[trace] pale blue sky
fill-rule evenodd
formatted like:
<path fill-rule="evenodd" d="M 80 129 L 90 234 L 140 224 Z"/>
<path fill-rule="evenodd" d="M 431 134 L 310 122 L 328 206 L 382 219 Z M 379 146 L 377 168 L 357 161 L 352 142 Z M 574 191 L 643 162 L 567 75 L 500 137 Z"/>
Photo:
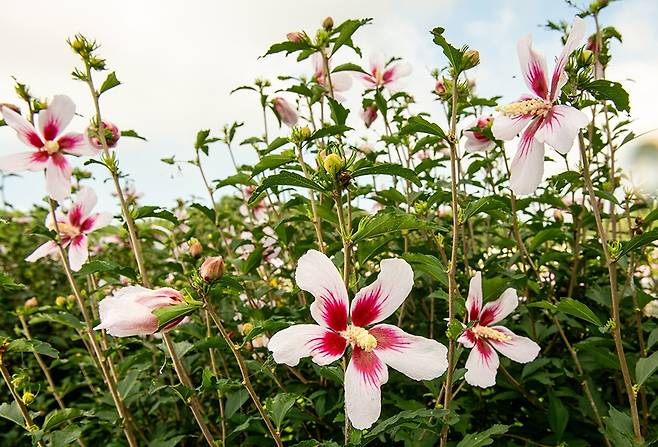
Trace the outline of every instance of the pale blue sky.
<path fill-rule="evenodd" d="M 438 109 L 429 92 L 433 86 L 429 71 L 445 63 L 439 49 L 432 42 L 428 31 L 437 25 L 446 28 L 446 36 L 456 44 L 467 44 L 481 53 L 481 65 L 471 73 L 482 96 L 499 94 L 511 101 L 527 90 L 520 78 L 516 53 L 516 40 L 532 32 L 536 47 L 545 53 L 550 66 L 560 49 L 559 35 L 539 27 L 548 20 L 572 20 L 575 11 L 559 0 L 497 1 L 418 0 L 405 2 L 389 0 L 314 2 L 297 0 L 225 2 L 209 1 L 108 1 L 72 0 L 65 2 L 37 1 L 5 0 L 0 18 L 0 102 L 15 102 L 11 74 L 30 85 L 40 97 L 66 93 L 74 99 L 82 116 L 75 119 L 70 130 L 83 130 L 91 113 L 91 103 L 84 85 L 71 80 L 70 73 L 77 61 L 64 40 L 78 31 L 97 39 L 103 46 L 100 52 L 124 84 L 103 96 L 103 115 L 124 129 L 135 129 L 150 141 L 122 139 L 118 150 L 122 169 L 133 178 L 145 204 L 173 205 L 176 198 L 197 195 L 205 199 L 200 179 L 190 167 L 180 172 L 158 160 L 175 155 L 178 160 L 190 159 L 197 129 L 208 128 L 217 133 L 224 123 L 246 121 L 236 139 L 240 140 L 263 131 L 256 97 L 244 92 L 228 95 L 231 89 L 261 76 L 274 80 L 277 74 L 311 74 L 310 63 L 279 56 L 258 60 L 272 42 L 283 40 L 287 32 L 302 29 L 314 32 L 325 15 L 332 15 L 337 23 L 346 18 L 373 17 L 374 24 L 362 29 L 355 37 L 365 54 L 377 50 L 406 59 L 415 67 L 405 86 L 418 99 L 417 111 Z M 658 15 L 658 2 L 647 0 L 627 0 L 613 4 L 602 16 L 603 24 L 617 26 L 624 36 L 625 46 L 613 48 L 617 59 L 608 77 L 624 82 L 631 95 L 636 130 L 641 132 L 657 126 L 655 81 L 658 77 L 658 34 L 655 25 Z M 27 173 L 21 177 L 7 180 L 6 195 L 9 202 L 23 209 L 43 197 L 44 184 L 41 173 Z M 226 177 L 234 172 L 228 152 L 220 143 L 211 147 L 211 157 L 204 162 L 211 179 Z M 92 166 L 101 209 L 113 209 L 115 199 L 101 169 Z M 0 154 L 8 154 L 25 149 L 10 129 L 0 127 Z M 357 81 L 348 95 L 348 106 L 356 106 L 363 87 Z M 254 162 L 254 154 L 244 146 L 234 149 L 239 161 Z M 353 107 L 349 125 L 361 129 L 357 110 Z M 340 59 L 356 61 L 357 56 L 345 50 Z M 363 132 L 352 132 L 355 139 Z"/>

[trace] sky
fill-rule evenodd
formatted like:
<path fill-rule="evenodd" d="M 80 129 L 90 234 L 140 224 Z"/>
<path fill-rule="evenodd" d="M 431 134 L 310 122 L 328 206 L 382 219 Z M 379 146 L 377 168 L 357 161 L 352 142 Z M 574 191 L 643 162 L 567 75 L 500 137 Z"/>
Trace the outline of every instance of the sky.
<path fill-rule="evenodd" d="M 101 43 L 100 53 L 123 84 L 103 95 L 101 105 L 104 118 L 116 123 L 121 129 L 133 129 L 149 140 L 122 139 L 117 150 L 122 171 L 132 179 L 145 204 L 172 206 L 177 198 L 198 196 L 205 201 L 202 181 L 190 165 L 179 169 L 161 162 L 161 158 L 192 159 L 196 131 L 209 128 L 216 135 L 226 123 L 246 122 L 238 132 L 237 142 L 263 132 L 258 97 L 246 91 L 229 94 L 234 88 L 260 78 L 271 79 L 276 89 L 289 86 L 276 80 L 276 75 L 312 75 L 310 61 L 301 62 L 279 55 L 261 58 L 271 44 L 285 39 L 286 32 L 304 30 L 313 35 L 325 16 L 331 15 L 336 23 L 349 18 L 373 17 L 373 24 L 359 30 L 354 39 L 363 51 L 364 59 L 345 48 L 336 63 L 352 61 L 366 66 L 369 54 L 376 51 L 402 58 L 413 66 L 413 72 L 405 81 L 405 89 L 416 98 L 415 112 L 430 111 L 438 118 L 439 106 L 433 100 L 431 70 L 445 64 L 441 50 L 433 44 L 428 30 L 438 26 L 445 27 L 447 39 L 456 45 L 466 44 L 480 52 L 481 64 L 469 73 L 480 96 L 500 95 L 511 102 L 527 91 L 520 77 L 516 52 L 516 40 L 532 32 L 535 47 L 545 54 L 550 67 L 561 48 L 559 35 L 542 27 L 546 20 L 571 22 L 576 11 L 559 0 L 501 0 L 497 1 L 417 0 L 403 2 L 391 0 L 335 0 L 327 3 L 296 0 L 259 1 L 165 0 L 126 1 L 68 0 L 64 2 L 30 0 L 3 0 L 0 28 L 0 102 L 19 103 L 14 94 L 12 76 L 29 85 L 36 96 L 49 98 L 56 94 L 67 94 L 76 102 L 78 115 L 68 129 L 82 131 L 89 121 L 93 106 L 85 85 L 72 79 L 70 73 L 79 62 L 66 43 L 66 39 L 79 32 Z M 637 134 L 658 127 L 656 80 L 658 76 L 658 28 L 658 2 L 647 0 L 626 0 L 614 3 L 602 13 L 602 24 L 616 26 L 624 37 L 624 44 L 612 47 L 616 62 L 608 71 L 608 78 L 622 82 L 630 94 L 634 129 Z M 27 173 L 6 180 L 5 197 L 12 206 L 24 209 L 41 200 L 45 193 L 42 173 Z M 226 146 L 215 144 L 204 165 L 211 180 L 235 174 Z M 115 206 L 112 188 L 101 166 L 90 166 L 101 209 Z M 355 81 L 345 105 L 353 109 L 347 124 L 359 129 L 352 136 L 368 135 L 361 127 L 357 108 L 363 87 Z M 25 150 L 13 131 L 6 127 L 0 128 L 0 156 Z M 257 159 L 252 150 L 244 146 L 233 148 L 239 163 L 252 163 Z M 269 117 L 271 133 L 284 135 L 288 130 L 278 130 L 274 116 Z M 85 159 L 76 159 L 73 164 L 81 166 Z M 593 24 L 588 22 L 588 32 L 593 32 Z M 658 140 L 656 133 L 645 137 Z"/>

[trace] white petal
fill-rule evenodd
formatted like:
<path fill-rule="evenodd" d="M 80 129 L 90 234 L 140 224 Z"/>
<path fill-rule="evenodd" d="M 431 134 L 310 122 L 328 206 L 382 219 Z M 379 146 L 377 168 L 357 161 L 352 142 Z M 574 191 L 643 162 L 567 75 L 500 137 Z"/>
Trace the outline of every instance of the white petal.
<path fill-rule="evenodd" d="M 88 239 L 85 235 L 81 235 L 74 238 L 71 242 L 68 249 L 69 259 L 71 270 L 75 271 L 79 271 L 82 266 L 87 260 L 89 255 L 88 246 Z"/>
<path fill-rule="evenodd" d="M 353 351 L 352 357 L 345 373 L 345 401 L 346 413 L 354 428 L 361 430 L 371 427 L 379 418 L 381 411 L 381 392 L 380 387 L 389 380 L 387 368 L 383 361 L 373 352 L 366 352 L 357 347 Z"/>
<path fill-rule="evenodd" d="M 567 77 L 564 71 L 570 55 L 579 47 L 582 46 L 586 29 L 585 21 L 579 17 L 575 17 L 567 40 L 561 54 L 558 58 L 552 75 L 550 99 L 553 100 L 560 95 L 558 94 L 567 81 Z"/>
<path fill-rule="evenodd" d="M 59 154 L 55 154 L 49 158 L 46 168 L 46 189 L 50 197 L 57 201 L 61 201 L 68 197 L 71 191 L 71 176 L 72 172 L 69 164 L 63 156 Z"/>
<path fill-rule="evenodd" d="M 468 296 L 465 305 L 466 310 L 468 314 L 468 320 L 471 321 L 478 319 L 482 305 L 482 287 L 481 272 L 477 271 L 470 281 Z"/>
<path fill-rule="evenodd" d="M 27 257 L 26 256 L 25 261 L 30 262 L 34 262 L 39 259 L 57 252 L 58 251 L 57 244 L 53 241 L 48 241 L 40 246 L 32 253 Z"/>
<path fill-rule="evenodd" d="M 541 347 L 535 342 L 529 338 L 517 335 L 510 330 L 502 326 L 492 326 L 491 328 L 499 331 L 512 338 L 511 340 L 503 341 L 498 341 L 490 340 L 491 343 L 497 351 L 514 361 L 520 363 L 527 363 L 533 361 L 538 355 L 541 349 Z"/>
<path fill-rule="evenodd" d="M 497 300 L 485 304 L 480 313 L 479 320 L 480 325 L 487 326 L 498 322 L 505 318 L 517 308 L 518 304 L 518 297 L 515 289 L 511 288 L 507 288 Z"/>
<path fill-rule="evenodd" d="M 579 130 L 584 127 L 589 123 L 589 119 L 585 113 L 573 107 L 565 105 L 558 105 L 552 107 L 534 136 L 539 141 L 547 144 L 562 154 L 566 154 L 571 148 Z"/>
<path fill-rule="evenodd" d="M 23 152 L 0 157 L 0 170 L 9 173 L 19 172 L 27 170 L 32 171 L 40 170 L 45 168 L 47 164 L 48 156 L 43 157 L 42 152 L 36 151 L 32 152 Z"/>
<path fill-rule="evenodd" d="M 370 329 L 369 333 L 377 339 L 377 345 L 374 351 L 385 364 L 415 380 L 430 380 L 441 376 L 446 370 L 448 366 L 447 353 L 447 348 L 435 340 L 409 334 L 394 325 L 380 324 Z"/>
<path fill-rule="evenodd" d="M 351 305 L 351 320 L 354 325 L 362 327 L 384 320 L 394 313 L 407 297 L 413 286 L 413 270 L 405 260 L 397 258 L 398 259 L 383 259 L 380 265 L 382 269 L 374 282 L 357 293 Z"/>
<path fill-rule="evenodd" d="M 316 250 L 310 250 L 299 259 L 295 275 L 296 282 L 300 289 L 307 291 L 315 297 L 315 301 L 310 306 L 311 315 L 318 324 L 339 331 L 345 330 L 347 326 L 347 318 L 348 300 L 346 288 L 337 269 L 327 256 Z"/>
<path fill-rule="evenodd" d="M 55 95 L 46 109 L 39 112 L 38 122 L 42 134 L 46 140 L 54 140 L 70 123 L 74 116 L 75 112 L 75 105 L 71 99 L 65 95 Z"/>
<path fill-rule="evenodd" d="M 347 72 L 340 72 L 331 75 L 332 85 L 334 92 L 344 92 L 350 89 L 352 85 L 353 81 L 353 75 Z"/>
<path fill-rule="evenodd" d="M 544 144 L 536 140 L 533 136 L 525 139 L 525 131 L 510 168 L 511 172 L 510 181 L 510 186 L 513 192 L 518 195 L 525 195 L 534 193 L 541 182 L 543 177 L 544 167 Z"/>
<path fill-rule="evenodd" d="M 492 347 L 482 340 L 478 340 L 475 346 L 471 351 L 465 365 L 467 370 L 464 377 L 467 383 L 471 385 L 486 388 L 495 385 L 497 371 L 499 364 L 499 359 L 497 354 Z"/>
<path fill-rule="evenodd" d="M 512 118 L 502 114 L 499 114 L 494 118 L 492 126 L 492 133 L 496 139 L 508 141 L 516 137 L 521 130 L 531 121 L 532 117 L 530 116 L 518 116 Z"/>
<path fill-rule="evenodd" d="M 301 358 L 311 356 L 313 361 L 319 365 L 327 365 L 342 357 L 346 346 L 346 340 L 336 333 L 321 326 L 312 324 L 303 324 L 301 325 L 294 325 L 280 331 L 273 335 L 268 344 L 268 350 L 271 351 L 275 362 L 293 366 L 298 365 Z"/>
<path fill-rule="evenodd" d="M 76 196 L 74 206 L 79 206 L 83 218 L 89 215 L 97 203 L 97 196 L 93 188 L 87 186 L 80 189 Z"/>
<path fill-rule="evenodd" d="M 40 149 L 43 147 L 43 142 L 32 124 L 28 122 L 25 118 L 8 107 L 0 107 L 3 118 L 8 126 L 15 130 L 19 139 L 26 144 L 35 148 Z"/>
<path fill-rule="evenodd" d="M 113 216 L 109 213 L 105 212 L 99 212 L 101 213 L 96 213 L 88 217 L 82 224 L 82 229 L 85 233 L 89 233 L 96 230 L 104 227 L 110 224 L 112 220 Z"/>
<path fill-rule="evenodd" d="M 519 40 L 517 45 L 517 49 L 521 70 L 525 81 L 528 87 L 538 96 L 545 99 L 548 98 L 549 91 L 547 77 L 547 70 L 545 57 L 540 53 L 532 49 L 532 43 L 531 36 L 527 36 Z"/>

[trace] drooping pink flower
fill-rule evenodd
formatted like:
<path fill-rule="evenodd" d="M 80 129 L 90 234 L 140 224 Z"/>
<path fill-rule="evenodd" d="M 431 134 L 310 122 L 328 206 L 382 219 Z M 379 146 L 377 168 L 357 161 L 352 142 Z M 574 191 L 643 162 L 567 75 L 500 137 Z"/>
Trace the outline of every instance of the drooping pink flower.
<path fill-rule="evenodd" d="M 480 132 L 469 130 L 464 130 L 463 134 L 466 138 L 465 151 L 469 153 L 485 151 L 489 151 L 495 147 L 495 142 L 490 140 L 487 136 Z M 470 121 L 465 125 L 465 129 L 477 128 L 484 129 L 492 123 L 493 119 L 491 116 L 480 116 Z"/>
<path fill-rule="evenodd" d="M 302 357 L 310 356 L 317 365 L 327 365 L 341 358 L 349 345 L 352 349 L 351 358 L 344 378 L 346 414 L 356 429 L 367 429 L 379 418 L 381 410 L 380 386 L 388 381 L 388 366 L 416 380 L 430 380 L 440 376 L 447 368 L 447 348 L 434 340 L 408 334 L 395 326 L 387 324 L 379 324 L 369 327 L 390 317 L 404 301 L 413 287 L 413 271 L 406 261 L 399 259 L 386 259 L 381 262 L 381 272 L 374 282 L 357 293 L 350 306 L 347 291 L 339 273 L 328 257 L 317 250 L 311 250 L 299 259 L 295 278 L 298 286 L 314 296 L 315 300 L 310 307 L 311 315 L 318 324 L 306 324 L 294 325 L 275 334 L 269 342 L 268 347 L 277 363 L 296 366 Z"/>
<path fill-rule="evenodd" d="M 106 212 L 92 213 L 97 201 L 97 196 L 92 188 L 84 187 L 79 191 L 71 209 L 65 214 L 57 213 L 57 227 L 60 232 L 60 240 L 63 247 L 68 247 L 68 258 L 72 271 L 78 271 L 87 260 L 89 255 L 88 244 L 88 234 L 111 223 L 112 215 Z M 57 244 L 53 241 L 49 241 L 40 246 L 24 260 L 33 262 L 57 251 Z M 56 226 L 49 216 L 45 225 L 54 230 Z"/>
<path fill-rule="evenodd" d="M 412 68 L 409 63 L 394 63 L 387 65 L 384 57 L 382 53 L 376 52 L 371 55 L 369 66 L 369 73 L 360 75 L 362 79 L 368 87 L 375 88 L 386 87 L 390 89 L 395 90 L 398 86 L 400 79 L 411 74 Z"/>
<path fill-rule="evenodd" d="M 519 40 L 517 48 L 522 72 L 527 85 L 534 94 L 523 96 L 519 101 L 499 108 L 501 112 L 494 120 L 492 131 L 496 139 L 511 140 L 524 128 L 516 154 L 512 162 L 510 184 L 513 191 L 518 194 L 529 194 L 534 192 L 542 180 L 544 165 L 544 144 L 548 144 L 563 155 L 569 151 L 579 130 L 587 124 L 588 118 L 583 112 L 571 106 L 555 104 L 567 79 L 565 68 L 571 53 L 583 44 L 585 25 L 584 20 L 575 17 L 570 34 L 560 56 L 556 62 L 549 85 L 545 57 L 531 48 L 531 35 Z"/>
<path fill-rule="evenodd" d="M 464 377 L 466 382 L 474 386 L 485 388 L 495 385 L 499 359 L 497 351 L 512 360 L 521 363 L 528 363 L 536 358 L 541 348 L 538 344 L 526 337 L 516 335 L 510 330 L 503 326 L 495 325 L 513 312 L 518 305 L 518 298 L 515 290 L 511 288 L 505 290 L 499 299 L 483 305 L 481 272 L 477 272 L 470 282 L 469 294 L 466 303 L 466 311 L 468 315 L 469 328 L 465 330 L 458 340 L 465 348 L 472 349 L 466 362 L 466 373 Z"/>
<path fill-rule="evenodd" d="M 181 293 L 171 288 L 150 289 L 139 286 L 128 286 L 115 291 L 113 295 L 105 298 L 99 302 L 100 324 L 93 329 L 97 330 L 104 329 L 112 336 L 121 337 L 154 334 L 158 329 L 159 321 L 152 311 L 160 308 L 185 303 Z M 162 331 L 169 331 L 186 319 L 182 317 L 168 324 Z"/>
<path fill-rule="evenodd" d="M 15 130 L 20 140 L 32 148 L 31 152 L 23 152 L 7 156 L 0 157 L 0 170 L 7 172 L 18 172 L 26 170 L 35 171 L 45 169 L 46 177 L 46 189 L 50 197 L 55 200 L 60 201 L 67 197 L 71 190 L 71 167 L 64 155 L 93 155 L 97 152 L 88 145 L 82 134 L 72 132 L 61 135 L 63 131 L 73 118 L 75 113 L 75 105 L 69 97 L 64 95 L 55 95 L 48 108 L 39 112 L 38 119 L 40 134 L 25 118 L 8 107 L 1 107 L 0 111 L 7 125 Z"/>
<path fill-rule="evenodd" d="M 363 120 L 367 128 L 369 128 L 376 119 L 378 117 L 377 108 L 376 106 L 372 105 L 365 107 L 361 112 L 361 117 Z"/>
<path fill-rule="evenodd" d="M 342 101 L 346 99 L 340 94 L 350 89 L 352 85 L 352 75 L 347 72 L 339 72 L 337 73 L 331 73 L 331 85 L 333 89 L 333 97 L 338 101 Z M 327 77 L 327 73 L 322 56 L 319 52 L 312 55 L 312 60 L 314 71 L 313 79 L 320 85 L 324 87 L 327 92 L 329 92 L 329 85 Z"/>
<path fill-rule="evenodd" d="M 272 105 L 275 112 L 278 118 L 285 124 L 289 127 L 293 127 L 297 124 L 298 120 L 298 116 L 297 112 L 288 101 L 281 97 L 275 97 L 272 101 Z"/>

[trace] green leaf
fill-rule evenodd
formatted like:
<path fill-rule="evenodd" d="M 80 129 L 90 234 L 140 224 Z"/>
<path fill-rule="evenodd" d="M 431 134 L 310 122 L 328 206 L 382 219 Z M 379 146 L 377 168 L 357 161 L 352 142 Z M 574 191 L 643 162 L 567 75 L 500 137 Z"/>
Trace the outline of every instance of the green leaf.
<path fill-rule="evenodd" d="M 637 361 L 635 370 L 636 376 L 637 386 L 641 386 L 658 368 L 658 351 L 653 353 L 653 354 L 646 358 L 641 358 Z"/>
<path fill-rule="evenodd" d="M 643 224 L 644 228 L 648 228 L 652 222 L 658 219 L 658 207 L 647 214 L 643 219 Z"/>
<path fill-rule="evenodd" d="M 217 181 L 217 190 L 225 186 L 248 185 L 255 185 L 256 183 L 252 180 L 250 175 L 242 172 L 233 175 L 221 180 Z"/>
<path fill-rule="evenodd" d="M 528 249 L 531 253 L 536 249 L 542 244 L 550 240 L 556 241 L 564 239 L 565 235 L 564 231 L 560 228 L 548 228 L 539 231 L 532 238 L 528 244 Z"/>
<path fill-rule="evenodd" d="M 369 23 L 372 19 L 367 19 L 357 20 L 351 19 L 344 22 L 338 27 L 335 29 L 340 32 L 338 36 L 335 40 L 331 52 L 330 56 L 332 56 L 336 53 L 339 48 L 346 44 L 354 49 L 360 56 L 360 51 L 356 48 L 354 46 L 351 39 L 352 35 L 362 26 Z"/>
<path fill-rule="evenodd" d="M 22 339 L 17 339 L 10 342 L 7 348 L 7 352 L 30 352 L 48 356 L 54 358 L 58 358 L 59 352 L 50 345 L 49 343 L 34 339 L 29 340 L 24 338 Z"/>
<path fill-rule="evenodd" d="M 130 137 L 140 139 L 144 141 L 147 141 L 147 139 L 138 134 L 136 131 L 132 130 L 122 130 L 121 132 L 121 136 L 124 137 Z"/>
<path fill-rule="evenodd" d="M 197 203 L 191 203 L 190 208 L 196 209 L 206 216 L 211 222 L 211 223 L 215 224 L 216 220 L 216 215 L 214 209 L 212 209 L 204 205 Z"/>
<path fill-rule="evenodd" d="M 631 419 L 629 415 L 616 409 L 610 405 L 608 417 L 604 417 L 605 429 L 605 436 L 610 440 L 612 445 L 616 447 L 638 447 L 641 445 L 634 442 L 634 434 Z"/>
<path fill-rule="evenodd" d="M 22 427 L 25 427 L 25 422 L 23 418 L 19 408 L 15 401 L 12 401 L 11 404 L 4 402 L 0 405 L 0 417 L 4 418 Z"/>
<path fill-rule="evenodd" d="M 259 199 L 259 195 L 270 188 L 277 186 L 294 186 L 313 190 L 321 192 L 325 190 L 323 187 L 312 180 L 308 179 L 301 175 L 290 171 L 281 171 L 283 172 L 266 177 L 261 184 L 253 193 L 249 200 L 249 205 Z"/>
<path fill-rule="evenodd" d="M 352 177 L 356 178 L 357 177 L 369 175 L 384 175 L 400 177 L 410 181 L 419 187 L 422 185 L 415 171 L 397 164 L 385 163 L 375 165 L 362 167 L 352 172 Z"/>
<path fill-rule="evenodd" d="M 552 392 L 549 396 L 549 408 L 548 421 L 552 431 L 555 433 L 558 441 L 562 439 L 565 430 L 569 420 L 569 413 L 566 407 Z"/>
<path fill-rule="evenodd" d="M 469 203 L 466 207 L 463 214 L 463 221 L 465 222 L 471 217 L 476 214 L 481 212 L 485 212 L 493 210 L 500 210 L 508 208 L 505 203 L 501 201 L 499 197 L 493 196 L 488 196 Z"/>
<path fill-rule="evenodd" d="M 37 314 L 33 315 L 30 319 L 30 325 L 35 324 L 42 322 L 52 322 L 64 325 L 71 328 L 76 329 L 81 329 L 85 326 L 78 318 L 71 314 L 67 312 L 59 312 L 57 313 L 49 313 Z"/>
<path fill-rule="evenodd" d="M 275 397 L 269 400 L 267 407 L 272 419 L 278 430 L 279 430 L 284 420 L 286 415 L 294 405 L 297 398 L 296 395 L 289 393 L 278 393 Z"/>
<path fill-rule="evenodd" d="M 117 277 L 122 276 L 135 280 L 137 279 L 137 272 L 132 268 L 124 265 L 120 265 L 112 261 L 96 259 L 84 264 L 81 269 L 74 273 L 78 276 L 85 276 L 96 273 L 108 273 Z"/>
<path fill-rule="evenodd" d="M 406 230 L 430 228 L 431 224 L 412 215 L 398 210 L 383 210 L 374 215 L 365 217 L 360 220 L 357 231 L 352 237 L 353 242 L 371 238 L 390 233 Z"/>
<path fill-rule="evenodd" d="M 458 443 L 456 447 L 478 447 L 491 445 L 493 442 L 493 440 L 490 436 L 504 434 L 509 430 L 509 425 L 496 424 L 489 429 L 479 433 L 468 434 Z"/>
<path fill-rule="evenodd" d="M 175 305 L 163 307 L 153 310 L 152 313 L 159 319 L 158 331 L 162 330 L 167 325 L 175 321 L 191 314 L 198 310 L 202 306 L 194 304 L 183 303 Z"/>
<path fill-rule="evenodd" d="M 414 410 L 408 410 L 402 411 L 391 417 L 380 422 L 366 434 L 363 436 L 365 441 L 373 440 L 387 432 L 390 428 L 398 426 L 402 422 L 407 421 L 428 420 L 434 417 L 439 417 L 442 413 L 446 413 L 446 411 L 439 411 L 427 409 L 418 409 Z"/>
<path fill-rule="evenodd" d="M 270 142 L 267 148 L 264 152 L 269 153 L 289 143 L 290 142 L 289 138 L 285 137 L 278 137 L 276 138 Z"/>
<path fill-rule="evenodd" d="M 8 293 L 17 291 L 25 288 L 24 284 L 18 284 L 11 278 L 4 273 L 0 271 L 0 292 L 4 293 Z"/>
<path fill-rule="evenodd" d="M 121 84 L 121 83 L 117 78 L 115 72 L 110 72 L 107 77 L 101 86 L 99 91 L 99 95 Z"/>
<path fill-rule="evenodd" d="M 658 341 L 658 328 L 656 328 L 651 331 L 647 340 L 647 345 L 646 350 L 651 349 Z"/>
<path fill-rule="evenodd" d="M 152 217 L 161 219 L 166 220 L 176 225 L 180 223 L 177 217 L 170 211 L 162 208 L 158 206 L 143 206 L 133 210 L 132 214 L 134 219 L 135 220 Z"/>
<path fill-rule="evenodd" d="M 344 126 L 346 122 L 347 117 L 349 114 L 349 110 L 344 107 L 344 106 L 334 99 L 328 96 L 327 98 L 331 112 L 331 116 L 333 120 L 337 126 Z"/>
<path fill-rule="evenodd" d="M 627 254 L 631 251 L 640 248 L 649 244 L 658 239 L 658 228 L 653 230 L 646 232 L 641 235 L 637 236 L 630 240 L 623 243 L 622 247 L 616 259 L 618 259 Z"/>
<path fill-rule="evenodd" d="M 263 57 L 281 52 L 286 52 L 286 56 L 299 51 L 306 50 L 311 48 L 308 42 L 301 40 L 303 41 L 297 42 L 288 41 L 272 44 Z M 240 89 L 245 89 L 256 90 L 252 87 L 248 86 L 243 86 L 234 89 L 231 93 Z"/>
<path fill-rule="evenodd" d="M 365 74 L 368 74 L 362 67 L 356 64 L 352 63 L 346 63 L 336 66 L 332 71 L 332 73 L 344 72 L 345 71 L 357 72 Z"/>
<path fill-rule="evenodd" d="M 446 271 L 446 268 L 439 259 L 432 255 L 413 253 L 407 253 L 402 256 L 415 270 L 419 270 L 430 275 L 434 279 L 446 287 L 448 286 L 448 275 Z"/>
<path fill-rule="evenodd" d="M 42 429 L 44 432 L 48 432 L 59 425 L 71 419 L 81 416 L 83 414 L 80 410 L 72 408 L 66 408 L 64 409 L 59 409 L 51 411 L 45 418 Z"/>
<path fill-rule="evenodd" d="M 588 306 L 572 298 L 563 298 L 557 305 L 557 310 L 566 314 L 571 315 L 591 323 L 599 327 L 603 326 L 601 321 Z"/>
<path fill-rule="evenodd" d="M 630 111 L 629 100 L 629 96 L 621 84 L 617 82 L 601 79 L 595 80 L 585 85 L 584 89 L 590 93 L 598 100 L 609 100 L 613 102 L 618 111 Z"/>
<path fill-rule="evenodd" d="M 426 133 L 432 135 L 437 136 L 443 139 L 447 136 L 440 126 L 434 123 L 429 122 L 424 118 L 420 116 L 414 116 L 409 118 L 407 124 L 399 131 L 399 135 L 401 136 L 418 133 Z"/>
<path fill-rule="evenodd" d="M 353 129 L 349 127 L 344 125 L 337 125 L 333 126 L 329 126 L 319 129 L 312 134 L 308 141 L 312 141 L 321 138 L 343 134 L 348 131 Z"/>
<path fill-rule="evenodd" d="M 255 165 L 253 170 L 251 174 L 252 178 L 261 173 L 269 169 L 274 169 L 294 161 L 296 160 L 296 158 L 293 151 L 285 151 L 280 154 L 273 154 L 267 155 L 261 158 L 259 162 Z"/>
<path fill-rule="evenodd" d="M 462 71 L 462 63 L 464 55 L 464 49 L 458 49 L 450 44 L 443 35 L 445 29 L 441 27 L 437 27 L 430 31 L 433 36 L 433 42 L 442 48 L 443 52 L 456 72 L 459 73 Z"/>

